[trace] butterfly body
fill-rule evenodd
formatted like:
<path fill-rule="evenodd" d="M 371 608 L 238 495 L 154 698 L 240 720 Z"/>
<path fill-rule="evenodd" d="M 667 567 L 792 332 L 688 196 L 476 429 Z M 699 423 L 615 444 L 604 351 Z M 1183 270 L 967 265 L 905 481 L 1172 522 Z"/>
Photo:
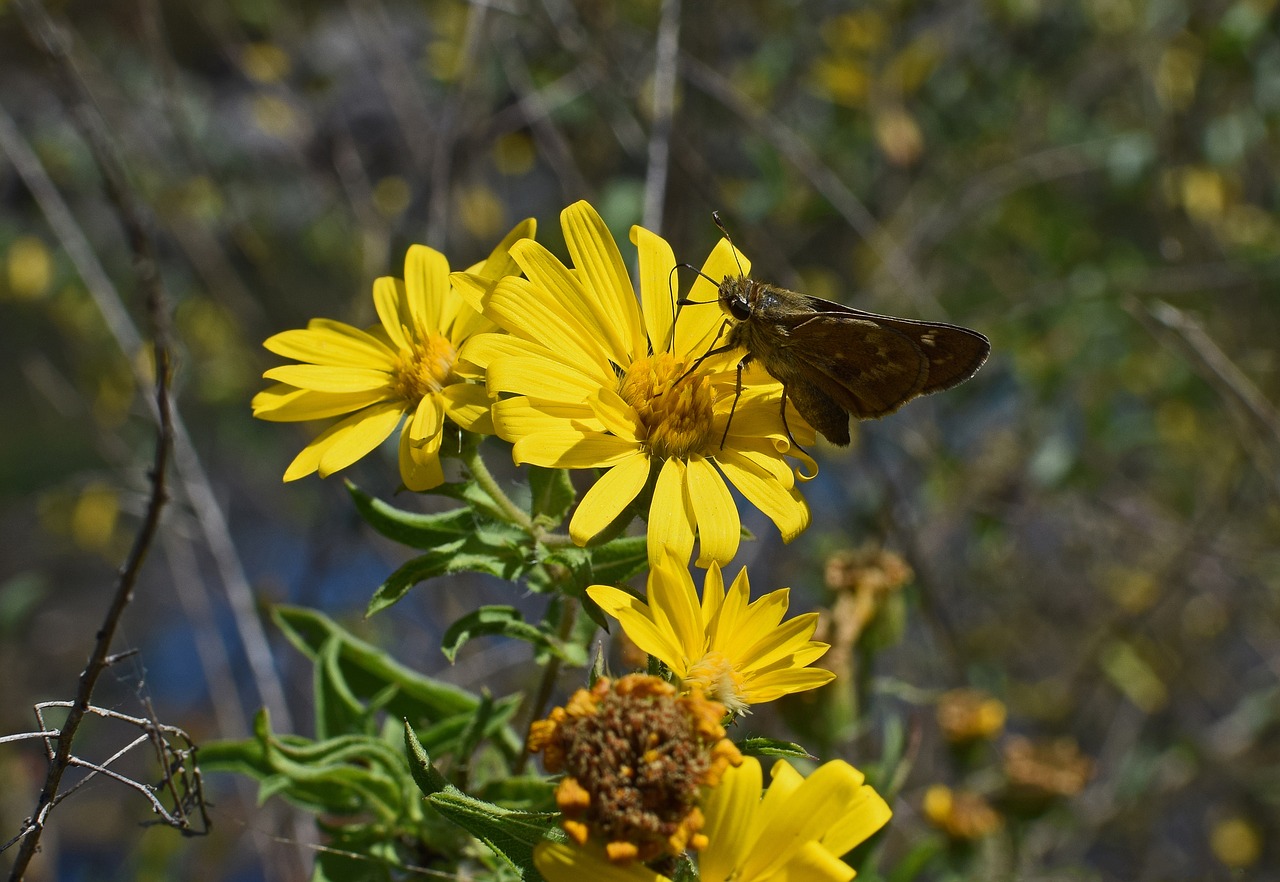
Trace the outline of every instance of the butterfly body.
<path fill-rule="evenodd" d="M 784 401 L 789 398 L 799 413 L 832 443 L 844 446 L 850 442 L 849 419 L 882 418 L 915 397 L 950 388 L 974 375 L 989 355 L 990 343 L 981 333 L 959 326 L 902 319 L 865 312 L 741 276 L 726 276 L 718 287 L 719 304 L 732 323 L 723 349 L 745 349 L 740 368 L 757 359 L 784 388 Z"/>

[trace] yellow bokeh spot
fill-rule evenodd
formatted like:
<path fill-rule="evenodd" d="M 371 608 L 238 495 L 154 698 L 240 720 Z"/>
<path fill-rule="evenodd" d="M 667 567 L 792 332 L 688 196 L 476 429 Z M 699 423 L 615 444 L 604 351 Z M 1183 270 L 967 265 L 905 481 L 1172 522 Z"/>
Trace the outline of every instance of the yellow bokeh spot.
<path fill-rule="evenodd" d="M 1255 205 L 1238 204 L 1227 207 L 1220 230 L 1221 235 L 1229 244 L 1251 247 L 1265 246 L 1276 241 L 1280 233 L 1275 219 L 1271 213 Z"/>
<path fill-rule="evenodd" d="M 509 176 L 517 176 L 525 174 L 533 168 L 536 158 L 536 147 L 531 137 L 522 131 L 505 135 L 496 142 L 493 149 L 494 165 L 501 174 Z"/>
<path fill-rule="evenodd" d="M 1114 566 L 1105 575 L 1102 580 L 1103 585 L 1108 594 L 1120 608 L 1131 614 L 1138 614 L 1148 609 L 1159 597 L 1159 584 L 1151 573 L 1137 568 Z"/>
<path fill-rule="evenodd" d="M 877 143 L 889 162 L 898 167 L 903 168 L 913 165 L 920 157 L 924 150 L 924 142 L 923 133 L 914 119 L 903 107 L 892 107 L 876 113 L 873 120 L 873 127 Z"/>
<path fill-rule="evenodd" d="M 49 251 L 42 240 L 34 236 L 20 236 L 9 246 L 7 257 L 7 269 L 8 291 L 14 298 L 28 300 L 40 298 L 46 294 L 52 281 L 53 269 L 52 259 Z"/>
<path fill-rule="evenodd" d="M 108 551 L 119 515 L 119 500 L 117 491 L 105 483 L 92 483 L 85 488 L 75 502 L 70 516 L 70 532 L 72 540 L 81 548 L 92 551 Z"/>
<path fill-rule="evenodd" d="M 913 41 L 893 58 L 885 68 L 882 75 L 883 82 L 897 91 L 900 95 L 908 95 L 917 91 L 927 80 L 934 70 L 943 52 L 936 39 L 930 34 L 925 34 Z"/>
<path fill-rule="evenodd" d="M 1245 868 L 1254 865 L 1261 856 L 1262 846 L 1262 838 L 1257 828 L 1245 819 L 1234 817 L 1218 822 L 1212 829 L 1210 835 L 1210 846 L 1217 859 L 1227 866 L 1233 868 Z"/>
<path fill-rule="evenodd" d="M 261 131 L 273 137 L 284 139 L 288 139 L 296 135 L 300 128 L 300 120 L 292 105 L 282 98 L 274 95 L 258 95 L 252 100 L 251 111 L 254 122 Z"/>
<path fill-rule="evenodd" d="M 241 65 L 246 76 L 259 83 L 269 84 L 278 82 L 288 75 L 292 66 L 291 59 L 285 51 L 275 44 L 264 42 L 250 43 L 244 49 L 241 56 Z"/>
<path fill-rule="evenodd" d="M 381 178 L 374 187 L 372 198 L 375 207 L 384 217 L 393 218 L 398 216 L 406 210 L 411 202 L 412 192 L 409 182 L 403 177 L 396 175 Z"/>
<path fill-rule="evenodd" d="M 493 237 L 507 226 L 505 209 L 501 200 L 486 186 L 478 185 L 460 189 L 456 196 L 460 221 L 469 234 L 479 239 L 485 239 Z"/>
<path fill-rule="evenodd" d="M 1175 111 L 1185 110 L 1194 98 L 1202 66 L 1202 51 L 1197 41 L 1185 33 L 1182 38 L 1169 45 L 1160 56 L 1154 75 L 1154 86 L 1157 98 L 1165 108 Z"/>
<path fill-rule="evenodd" d="M 1088 0 L 1085 7 L 1100 32 L 1111 34 L 1119 34 L 1132 30 L 1139 20 L 1139 12 L 1134 0 Z"/>
<path fill-rule="evenodd" d="M 1226 187 L 1221 175 L 1212 169 L 1204 168 L 1189 168 L 1184 170 L 1180 178 L 1180 200 L 1189 217 L 1196 221 L 1205 222 L 1215 221 L 1223 215 L 1227 200 Z"/>
<path fill-rule="evenodd" d="M 818 60 L 813 69 L 813 75 L 819 88 L 832 102 L 843 106 L 855 108 L 864 106 L 867 102 L 871 86 L 871 79 L 865 65 L 861 60 L 850 58 L 837 59 L 829 58 Z"/>

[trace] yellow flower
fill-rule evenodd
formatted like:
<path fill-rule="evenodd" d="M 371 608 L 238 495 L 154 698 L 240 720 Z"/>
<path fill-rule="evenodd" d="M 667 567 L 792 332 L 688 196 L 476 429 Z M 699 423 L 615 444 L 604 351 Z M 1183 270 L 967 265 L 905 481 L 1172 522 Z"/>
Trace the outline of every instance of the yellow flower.
<path fill-rule="evenodd" d="M 725 479 L 775 522 L 787 542 L 807 526 L 810 516 L 784 454 L 812 461 L 795 449 L 780 416 L 781 386 L 757 366 L 746 372 L 738 395 L 736 367 L 741 353 L 724 353 L 693 365 L 715 345 L 724 324 L 714 283 L 700 277 L 689 292 L 694 304 L 675 313 L 675 259 L 669 243 L 641 227 L 631 228 L 639 256 L 640 303 L 637 299 L 619 249 L 594 207 L 580 201 L 561 212 L 562 227 L 575 267 L 571 269 L 532 239 L 516 243 L 510 253 L 527 278 L 505 278 L 495 286 L 455 275 L 455 282 L 508 336 L 479 335 L 466 346 L 462 357 L 486 369 L 490 392 L 514 395 L 494 405 L 495 432 L 514 444 L 514 461 L 555 468 L 598 468 L 607 470 L 581 500 L 568 531 L 580 546 L 607 528 L 648 486 L 652 486 L 648 531 L 650 561 L 654 563 L 665 546 L 687 561 L 698 537 L 700 566 L 733 558 L 740 540 L 740 519 Z M 722 240 L 702 267 L 707 277 L 719 279 L 746 271 L 747 262 Z M 812 432 L 792 410 L 787 421 L 804 443 Z"/>
<path fill-rule="evenodd" d="M 384 276 L 376 281 L 372 292 L 380 323 L 364 331 L 334 320 L 312 319 L 306 328 L 278 333 L 263 344 L 273 353 L 302 362 L 270 369 L 263 376 L 278 383 L 253 397 L 253 416 L 269 421 L 305 421 L 348 415 L 311 441 L 287 468 L 283 479 L 288 482 L 318 472 L 323 478 L 357 461 L 381 444 L 404 419 L 399 448 L 400 474 L 407 489 L 418 491 L 433 488 L 444 481 L 439 458 L 444 418 L 467 430 L 491 433 L 490 399 L 484 385 L 466 382 L 480 375 L 457 354 L 465 341 L 476 332 L 493 329 L 491 324 L 467 305 L 451 286 L 448 262 L 441 252 L 416 244 L 407 251 L 404 280 Z M 528 220 L 515 227 L 483 263 L 471 268 L 476 277 L 493 279 L 517 270 L 507 255 L 510 244 L 535 232 L 535 222 Z"/>
<path fill-rule="evenodd" d="M 772 767 L 772 784 L 761 799 L 762 773 L 759 761 L 748 756 L 740 766 L 726 770 L 721 783 L 710 792 L 702 805 L 708 842 L 697 858 L 701 882 L 848 882 L 856 872 L 839 858 L 881 828 L 892 816 L 888 806 L 854 767 L 840 760 L 825 763 L 806 779 L 783 760 Z M 668 877 L 638 863 L 623 867 L 610 863 L 599 847 L 579 847 L 569 843 L 542 842 L 535 850 L 535 864 L 548 882 L 669 882 Z"/>
<path fill-rule="evenodd" d="M 726 592 L 719 564 L 712 563 L 705 575 L 701 603 L 684 563 L 667 554 L 661 563 L 649 571 L 647 604 L 612 586 L 594 585 L 587 589 L 592 600 L 620 622 L 628 637 L 641 649 L 663 661 L 688 690 L 696 688 L 734 714 L 744 712 L 750 705 L 775 700 L 786 694 L 817 688 L 836 677 L 831 671 L 806 667 L 825 653 L 829 645 L 811 640 L 819 616 L 813 612 L 781 622 L 789 604 L 789 589 L 775 590 L 751 603 L 747 571 L 743 568 Z"/>

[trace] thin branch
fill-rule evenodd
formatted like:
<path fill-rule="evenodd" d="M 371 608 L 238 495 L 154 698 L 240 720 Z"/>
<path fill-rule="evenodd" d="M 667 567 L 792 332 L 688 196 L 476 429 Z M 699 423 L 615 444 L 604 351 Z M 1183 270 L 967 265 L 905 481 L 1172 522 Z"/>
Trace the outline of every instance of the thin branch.
<path fill-rule="evenodd" d="M 173 434 L 169 392 L 170 372 L 170 333 L 167 299 L 158 273 L 154 247 L 114 154 L 98 126 L 87 125 L 86 134 L 110 199 L 114 203 L 132 250 L 135 275 L 153 331 L 154 398 L 157 421 L 154 454 L 150 472 L 150 490 L 145 513 L 127 557 L 118 572 L 111 600 L 98 631 L 87 665 L 81 673 L 75 701 L 59 733 L 54 760 L 50 763 L 31 823 L 22 840 L 10 874 L 11 882 L 21 882 L 38 848 L 47 814 L 58 797 L 59 786 L 70 763 L 73 742 L 90 706 L 94 689 L 103 670 L 124 612 L 130 602 L 143 565 L 159 527 L 161 512 L 168 499 L 166 484 Z M 93 111 L 89 97 L 74 75 L 58 34 L 43 7 L 33 0 L 19 0 L 14 5 L 33 40 L 42 47 L 68 79 L 84 116 L 90 117 Z"/>
<path fill-rule="evenodd" d="M 648 170 L 645 185 L 642 225 L 647 229 L 657 232 L 662 230 L 663 212 L 670 160 L 671 137 L 677 78 L 681 7 L 681 0 L 663 0 L 656 44 L 653 87 L 653 117 L 648 148 Z"/>

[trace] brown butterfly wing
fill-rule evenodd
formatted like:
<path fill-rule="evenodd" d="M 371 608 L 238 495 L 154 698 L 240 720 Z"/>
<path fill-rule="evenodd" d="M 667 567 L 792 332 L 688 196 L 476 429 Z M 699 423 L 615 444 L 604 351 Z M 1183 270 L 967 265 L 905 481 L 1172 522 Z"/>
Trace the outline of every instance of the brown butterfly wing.
<path fill-rule="evenodd" d="M 807 305 L 820 315 L 864 320 L 897 331 L 913 341 L 928 361 L 927 375 L 919 390 L 909 397 L 946 390 L 972 377 L 985 362 L 991 350 L 990 341 L 982 334 L 967 328 L 951 324 L 919 321 L 875 314 L 855 309 L 836 303 L 806 296 Z"/>
<path fill-rule="evenodd" d="M 862 419 L 884 416 L 921 393 L 929 378 L 929 360 L 910 335 L 875 321 L 841 313 L 826 313 L 808 317 L 792 329 L 788 339 L 788 348 L 794 356 L 794 371 L 796 378 L 815 388 L 852 416 Z M 798 400 L 796 408 L 808 417 Z"/>

